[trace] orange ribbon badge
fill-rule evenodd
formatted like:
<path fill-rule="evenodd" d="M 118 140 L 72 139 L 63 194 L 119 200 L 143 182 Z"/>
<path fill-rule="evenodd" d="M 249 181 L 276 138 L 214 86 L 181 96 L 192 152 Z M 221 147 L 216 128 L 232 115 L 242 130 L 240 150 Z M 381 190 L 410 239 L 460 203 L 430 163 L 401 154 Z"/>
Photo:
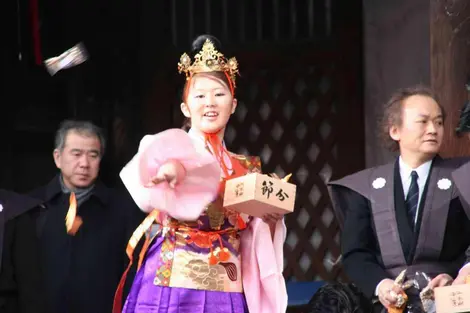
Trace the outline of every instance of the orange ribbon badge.
<path fill-rule="evenodd" d="M 70 195 L 69 202 L 69 208 L 65 219 L 66 229 L 68 234 L 73 236 L 76 234 L 83 222 L 82 218 L 79 216 L 77 216 L 77 204 L 76 197 L 74 192 L 73 191 Z"/>

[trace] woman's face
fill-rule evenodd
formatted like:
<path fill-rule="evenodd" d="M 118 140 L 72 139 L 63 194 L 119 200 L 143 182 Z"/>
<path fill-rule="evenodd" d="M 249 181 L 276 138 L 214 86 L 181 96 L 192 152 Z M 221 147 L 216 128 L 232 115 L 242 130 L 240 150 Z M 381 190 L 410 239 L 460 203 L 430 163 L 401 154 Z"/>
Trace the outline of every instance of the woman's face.
<path fill-rule="evenodd" d="M 215 76 L 207 74 L 200 74 L 192 77 L 186 99 L 181 105 L 181 109 L 184 115 L 191 119 L 191 127 L 205 133 L 216 133 L 225 129 L 231 114 L 235 111 L 237 102 L 233 97 L 229 88 L 225 82 Z"/>

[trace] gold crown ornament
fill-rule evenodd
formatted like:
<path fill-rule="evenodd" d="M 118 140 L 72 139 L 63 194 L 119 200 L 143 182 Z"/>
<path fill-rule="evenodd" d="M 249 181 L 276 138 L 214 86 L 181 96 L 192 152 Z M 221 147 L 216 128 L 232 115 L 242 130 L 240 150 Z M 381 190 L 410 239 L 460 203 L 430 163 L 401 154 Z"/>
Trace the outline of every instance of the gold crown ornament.
<path fill-rule="evenodd" d="M 220 52 L 216 50 L 213 43 L 207 38 L 201 49 L 194 57 L 193 63 L 191 65 L 191 59 L 188 54 L 184 53 L 180 58 L 180 62 L 178 62 L 178 69 L 179 73 L 185 72 L 187 79 L 193 75 L 199 73 L 216 72 L 214 71 L 226 72 L 230 77 L 233 85 L 235 88 L 235 79 L 238 72 L 238 63 L 235 57 L 228 59 Z"/>

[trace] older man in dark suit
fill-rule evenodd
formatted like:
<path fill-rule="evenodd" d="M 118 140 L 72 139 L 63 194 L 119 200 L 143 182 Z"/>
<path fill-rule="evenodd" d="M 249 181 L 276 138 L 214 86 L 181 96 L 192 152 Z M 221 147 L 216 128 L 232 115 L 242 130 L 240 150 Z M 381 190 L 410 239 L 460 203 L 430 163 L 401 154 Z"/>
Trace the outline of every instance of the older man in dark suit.
<path fill-rule="evenodd" d="M 100 164 L 105 148 L 105 141 L 100 129 L 88 121 L 64 121 L 57 132 L 56 139 L 56 146 L 53 152 L 54 160 L 60 172 L 46 185 L 31 192 L 32 196 L 41 200 L 44 206 L 36 220 L 38 230 L 45 284 L 46 298 L 50 312 L 59 313 L 111 312 L 115 292 L 121 277 L 129 261 L 125 252 L 127 244 L 133 232 L 144 217 L 126 190 L 118 191 L 107 187 L 98 178 Z"/>
<path fill-rule="evenodd" d="M 451 284 L 466 260 L 465 252 L 470 243 L 470 222 L 459 192 L 454 183 L 452 172 L 467 160 L 463 159 L 444 159 L 438 156 L 444 132 L 443 125 L 445 114 L 432 92 L 426 88 L 420 86 L 400 90 L 392 96 L 385 109 L 383 128 L 384 137 L 389 139 L 392 146 L 396 147 L 400 154 L 396 161 L 379 167 L 371 168 L 330 183 L 335 210 L 339 218 L 344 220 L 342 240 L 343 265 L 347 274 L 369 299 L 377 296 L 382 306 L 377 306 L 376 310 L 381 311 L 383 307 L 402 306 L 399 295 L 404 292 L 393 280 L 405 269 L 407 275 L 412 275 L 417 271 L 424 272 L 432 278 L 428 286 L 432 288 Z"/>

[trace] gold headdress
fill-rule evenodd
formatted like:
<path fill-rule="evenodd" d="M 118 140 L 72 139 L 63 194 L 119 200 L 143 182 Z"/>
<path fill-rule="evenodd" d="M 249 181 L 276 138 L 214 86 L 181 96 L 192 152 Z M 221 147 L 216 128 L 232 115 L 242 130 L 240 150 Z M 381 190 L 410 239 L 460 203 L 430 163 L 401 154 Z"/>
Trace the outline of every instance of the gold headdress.
<path fill-rule="evenodd" d="M 235 57 L 230 58 L 229 60 L 220 52 L 216 50 L 213 43 L 207 38 L 201 49 L 195 56 L 192 65 L 191 63 L 191 58 L 185 53 L 182 55 L 178 64 L 178 69 L 179 73 L 185 72 L 187 78 L 188 78 L 197 73 L 211 72 L 218 71 L 225 72 L 229 75 L 233 85 L 235 88 L 235 79 L 238 72 L 238 63 Z"/>

